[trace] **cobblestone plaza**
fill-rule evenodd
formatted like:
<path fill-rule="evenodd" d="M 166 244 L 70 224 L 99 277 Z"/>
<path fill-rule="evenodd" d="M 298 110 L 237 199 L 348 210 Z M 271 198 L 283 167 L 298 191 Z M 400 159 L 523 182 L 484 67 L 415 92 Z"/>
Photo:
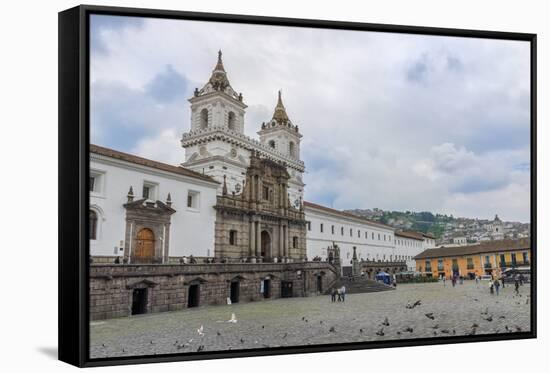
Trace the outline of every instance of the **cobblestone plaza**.
<path fill-rule="evenodd" d="M 90 328 L 90 356 L 95 358 L 227 350 L 236 350 L 271 347 L 404 339 L 458 335 L 527 332 L 530 327 L 530 288 L 528 284 L 520 287 L 519 295 L 515 295 L 514 285 L 507 285 L 498 295 L 490 295 L 487 282 L 465 281 L 463 285 L 452 287 L 450 283 L 400 284 L 395 291 L 346 295 L 345 302 L 331 303 L 330 296 L 290 298 L 239 304 L 205 307 L 181 311 L 150 314 L 92 322 Z M 237 322 L 228 322 L 234 312 Z M 412 307 L 419 300 L 419 305 Z"/>

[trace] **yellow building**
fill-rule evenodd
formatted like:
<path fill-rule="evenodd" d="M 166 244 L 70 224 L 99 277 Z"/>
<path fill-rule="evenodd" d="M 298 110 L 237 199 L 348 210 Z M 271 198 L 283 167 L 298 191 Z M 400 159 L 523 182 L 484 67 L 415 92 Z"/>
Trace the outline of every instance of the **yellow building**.
<path fill-rule="evenodd" d="M 530 265 L 531 252 L 530 249 L 530 239 L 521 239 L 519 240 L 499 240 L 482 242 L 474 245 L 454 247 L 443 247 L 426 250 L 414 257 L 417 271 L 425 274 L 431 277 L 439 277 L 443 275 L 449 279 L 453 274 L 471 278 L 482 275 L 500 275 L 501 271 L 505 269 Z"/>

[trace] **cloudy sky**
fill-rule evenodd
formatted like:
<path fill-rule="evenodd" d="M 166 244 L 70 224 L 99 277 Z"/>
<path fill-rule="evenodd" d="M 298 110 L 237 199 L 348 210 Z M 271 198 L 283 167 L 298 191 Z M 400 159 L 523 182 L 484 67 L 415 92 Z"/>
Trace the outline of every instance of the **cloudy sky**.
<path fill-rule="evenodd" d="M 242 94 L 248 107 L 245 119 L 245 132 L 254 138 L 261 123 L 271 118 L 278 90 L 282 89 L 284 102 L 291 120 L 299 126 L 303 135 L 301 156 L 305 163 L 306 200 L 340 209 L 376 207 L 395 210 L 429 211 L 469 217 L 492 218 L 496 212 L 505 220 L 529 222 L 529 135 L 529 44 L 525 42 L 279 27 L 107 16 L 92 16 L 91 28 L 91 136 L 94 143 L 173 164 L 184 162 L 184 152 L 179 143 L 182 133 L 190 129 L 189 99 L 195 87 L 201 88 L 210 76 L 220 48 L 223 52 L 224 65 L 233 88 Z"/>

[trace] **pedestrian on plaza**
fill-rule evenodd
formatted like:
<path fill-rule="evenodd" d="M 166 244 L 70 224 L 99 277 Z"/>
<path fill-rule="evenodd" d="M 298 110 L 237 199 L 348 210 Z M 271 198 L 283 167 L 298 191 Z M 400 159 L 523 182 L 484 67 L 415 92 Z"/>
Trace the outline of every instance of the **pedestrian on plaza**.
<path fill-rule="evenodd" d="M 494 284 L 492 280 L 488 282 L 490 283 L 489 284 L 490 294 L 494 294 Z"/>
<path fill-rule="evenodd" d="M 501 276 L 500 279 L 503 290 L 505 287 L 505 281 L 504 277 Z"/>
<path fill-rule="evenodd" d="M 456 276 L 453 275 L 451 279 L 452 285 L 454 288 L 456 284 Z"/>
<path fill-rule="evenodd" d="M 478 287 L 479 283 L 479 277 L 477 274 L 475 277 L 476 284 Z"/>
<path fill-rule="evenodd" d="M 333 287 L 331 290 L 330 295 L 331 293 L 331 302 L 336 302 L 336 298 L 337 292 L 335 288 Z"/>
<path fill-rule="evenodd" d="M 520 286 L 523 286 L 524 278 L 523 274 L 520 274 L 519 277 L 519 282 Z"/>
<path fill-rule="evenodd" d="M 518 279 L 515 279 L 515 283 L 514 281 L 516 295 L 519 295 L 519 288 L 520 284 Z"/>
<path fill-rule="evenodd" d="M 497 297 L 499 294 L 500 283 L 498 279 L 495 279 L 494 284 L 495 289 Z"/>
<path fill-rule="evenodd" d="M 340 288 L 342 302 L 345 302 L 345 299 L 346 289 L 344 285 L 342 285 L 341 290 Z"/>
<path fill-rule="evenodd" d="M 342 301 L 341 288 L 338 288 L 337 291 L 337 301 L 340 302 Z"/>
<path fill-rule="evenodd" d="M 463 285 L 463 276 L 461 276 L 459 277 L 460 281 L 460 285 Z"/>

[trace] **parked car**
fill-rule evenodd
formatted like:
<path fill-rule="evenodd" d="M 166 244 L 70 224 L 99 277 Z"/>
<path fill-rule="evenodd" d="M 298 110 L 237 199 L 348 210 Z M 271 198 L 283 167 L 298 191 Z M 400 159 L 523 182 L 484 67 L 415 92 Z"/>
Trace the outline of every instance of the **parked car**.
<path fill-rule="evenodd" d="M 516 279 L 521 280 L 526 283 L 530 283 L 531 274 L 530 267 L 519 267 L 515 268 L 511 268 L 507 269 L 502 272 L 502 278 L 504 282 L 509 283 L 513 283 Z"/>

